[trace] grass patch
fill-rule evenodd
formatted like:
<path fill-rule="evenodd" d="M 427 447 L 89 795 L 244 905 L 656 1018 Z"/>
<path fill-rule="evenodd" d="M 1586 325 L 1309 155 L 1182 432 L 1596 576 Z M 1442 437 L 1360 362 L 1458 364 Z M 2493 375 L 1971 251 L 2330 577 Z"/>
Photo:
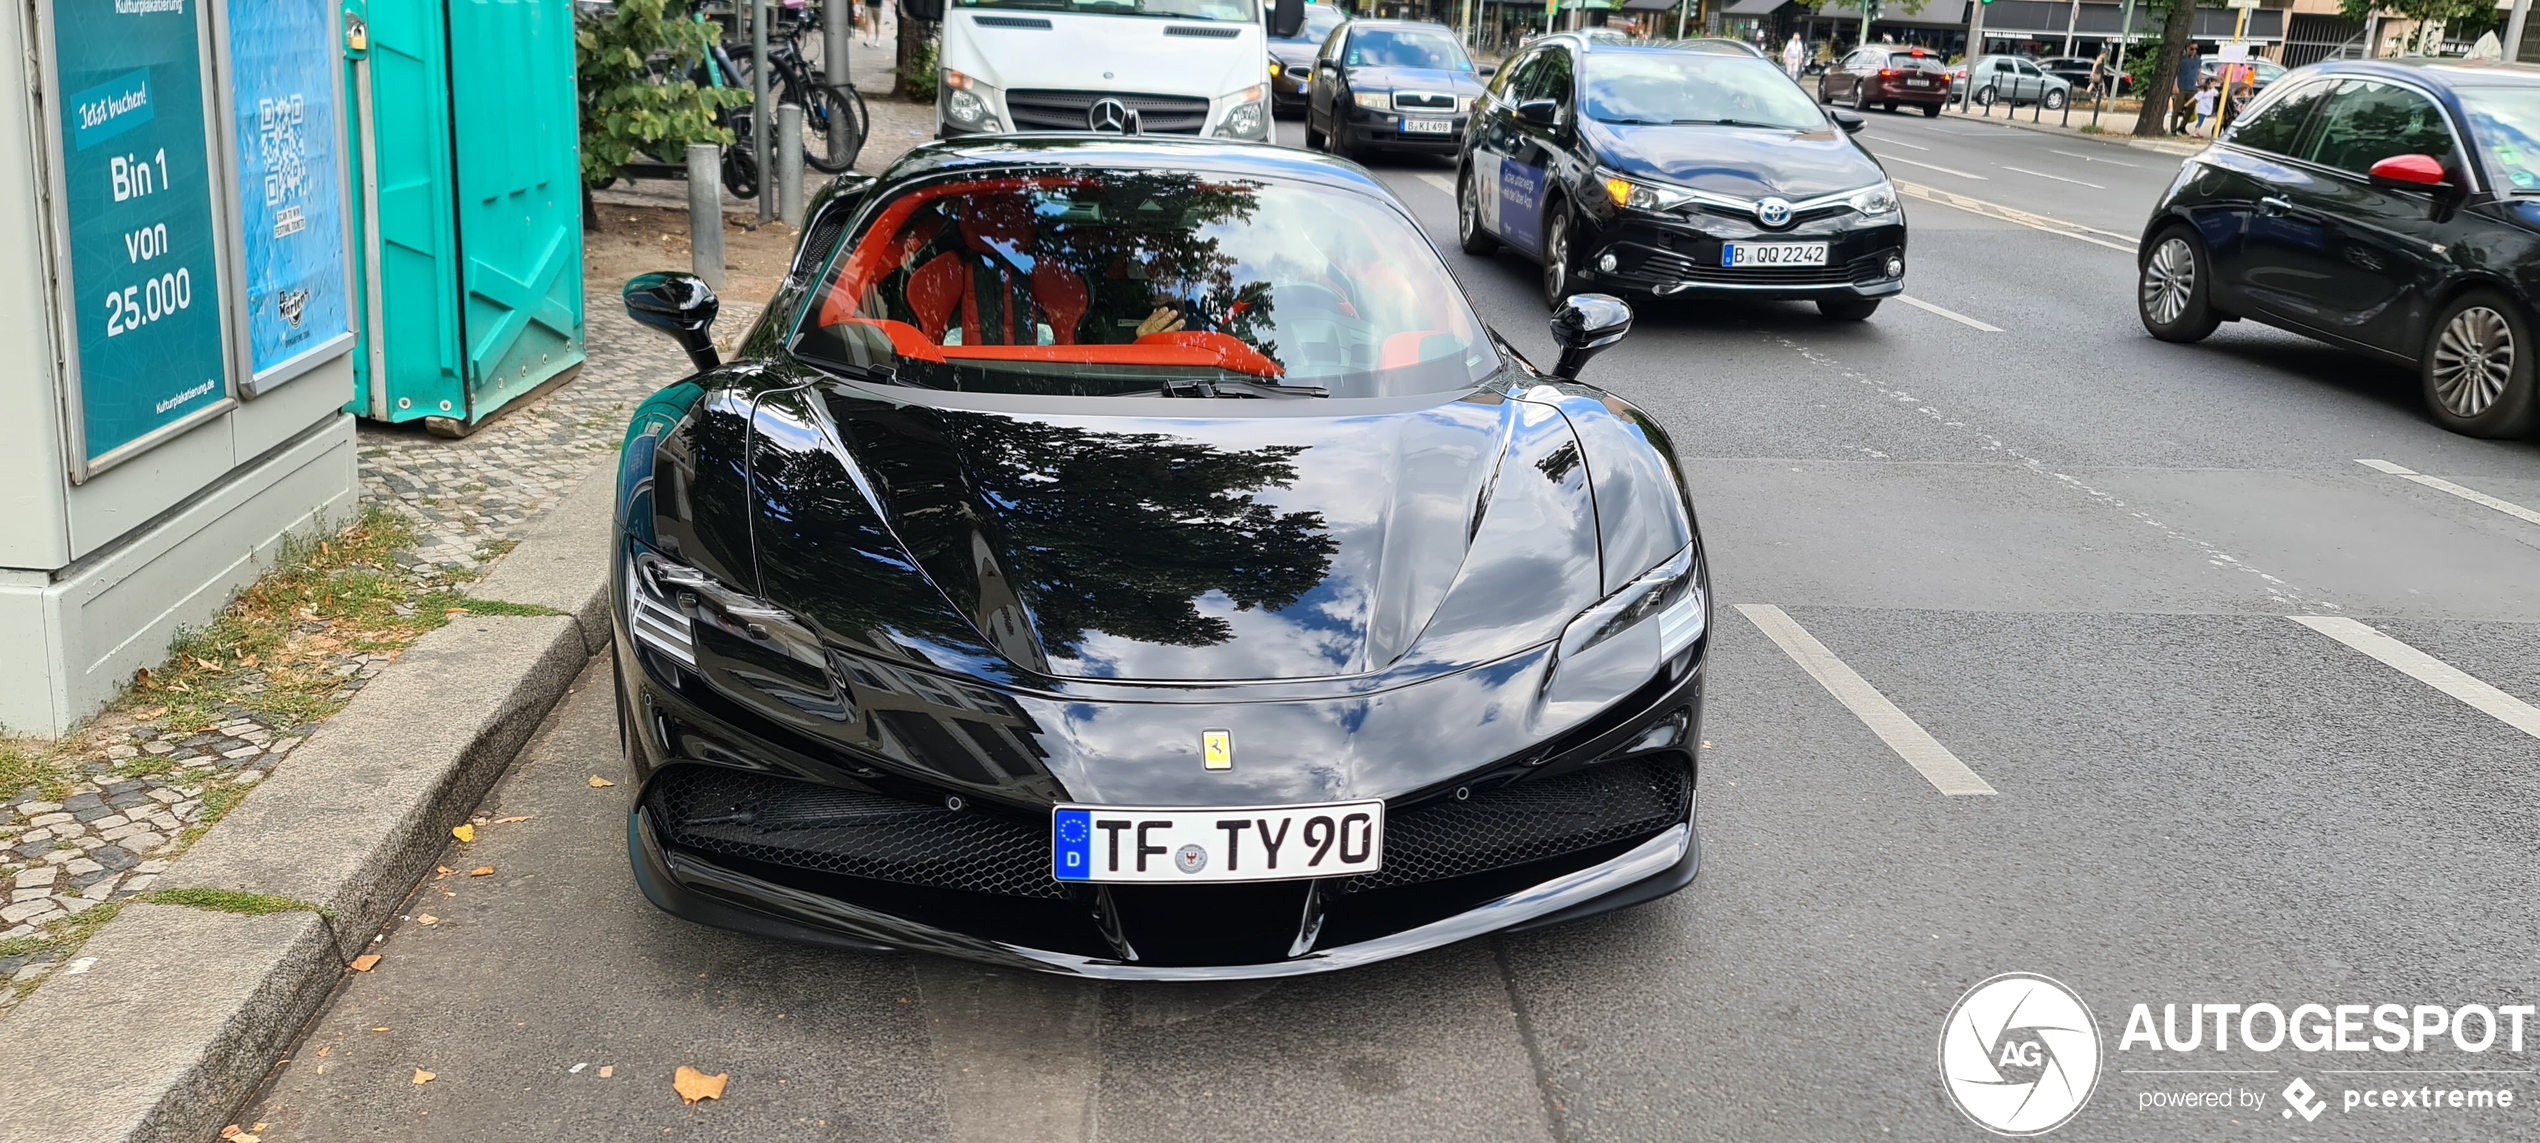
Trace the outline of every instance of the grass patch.
<path fill-rule="evenodd" d="M 13 798 L 19 791 L 31 786 L 37 787 L 47 800 L 58 801 L 67 794 L 69 783 L 58 767 L 51 764 L 51 753 L 38 740 L 0 737 L 0 797 Z"/>
<path fill-rule="evenodd" d="M 288 912 L 314 912 L 331 915 L 332 910 L 311 903 L 283 897 L 221 889 L 190 888 L 162 890 L 139 895 L 135 899 L 155 904 L 176 905 L 243 915 L 260 916 Z"/>
<path fill-rule="evenodd" d="M 418 606 L 433 606 L 446 616 L 455 612 L 483 616 L 560 616 L 568 613 L 548 606 L 469 597 L 452 593 L 436 593 L 419 600 Z"/>

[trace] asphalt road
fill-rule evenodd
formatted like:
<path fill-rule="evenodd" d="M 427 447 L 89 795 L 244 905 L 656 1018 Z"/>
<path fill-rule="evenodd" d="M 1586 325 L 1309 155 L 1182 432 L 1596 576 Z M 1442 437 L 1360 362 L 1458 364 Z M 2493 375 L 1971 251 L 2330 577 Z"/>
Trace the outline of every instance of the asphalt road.
<path fill-rule="evenodd" d="M 2270 1004 L 2533 1005 L 2540 739 L 2487 712 L 2540 701 L 2540 522 L 2357 462 L 2378 459 L 2523 508 L 2540 507 L 2540 447 L 2451 436 L 2420 411 L 2413 375 L 2239 323 L 2196 348 L 2153 342 L 2131 314 L 2132 255 L 2083 239 L 2135 233 L 2176 156 L 1972 123 L 1873 114 L 1866 140 L 1899 179 L 1976 201 L 1966 210 L 1914 197 L 1908 295 L 1968 320 L 1891 302 L 1866 324 L 1828 324 L 1808 305 L 1691 303 L 1645 308 L 1631 338 L 1593 363 L 1590 375 L 1663 419 L 1689 464 L 1718 590 L 1700 814 L 1707 863 L 1687 892 L 1625 914 L 1330 976 L 1234 986 L 1091 985 L 930 959 L 821 953 L 684 925 L 645 905 L 626 874 L 618 778 L 605 670 L 588 677 L 481 812 L 498 820 L 420 894 L 372 973 L 352 977 L 252 1113 L 271 1139 L 1377 1139 L 1730 1140 L 1987 1137 L 1952 1107 L 1934 1062 L 1946 1013 L 1973 984 L 2015 970 L 2061 979 L 2091 1006 L 2103 1054 L 2096 1094 L 2053 1139 L 2533 1138 L 2540 1032 L 2472 1054 L 2437 1032 L 2420 1051 L 2158 1050 L 2120 1040 L 2134 1005 Z M 1448 168 L 1429 160 L 1372 163 L 1431 230 L 1488 319 L 1543 362 L 1551 349 L 1530 262 L 1454 254 Z M 1740 609 L 1782 612 L 1996 792 L 1946 797 Z M 2291 617 L 2354 617 L 2455 674 L 2397 655 L 2483 710 Z M 2511 1089 L 2511 1110 L 2343 1107 L 2347 1091 Z M 732 1076 L 723 1099 L 683 1110 L 670 1085 L 679 1064 Z M 2282 1092 L 2300 1078 L 2328 1104 L 2316 1121 L 2292 1116 Z M 2230 1107 L 2172 1106 L 2218 1092 Z"/>

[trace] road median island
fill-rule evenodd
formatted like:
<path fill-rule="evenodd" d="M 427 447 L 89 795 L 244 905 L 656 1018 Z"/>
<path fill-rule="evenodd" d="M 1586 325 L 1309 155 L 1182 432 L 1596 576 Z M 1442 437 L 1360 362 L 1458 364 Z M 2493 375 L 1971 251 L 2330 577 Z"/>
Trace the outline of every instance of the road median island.
<path fill-rule="evenodd" d="M 472 609 L 419 639 L 160 876 L 157 893 L 135 901 L 91 938 L 75 960 L 8 1016 L 11 1050 L 0 1054 L 0 1088 L 13 1096 L 0 1143 L 131 1143 L 209 1139 L 249 1096 L 423 876 L 440 850 L 610 635 L 605 609 L 608 535 L 615 488 L 608 465 L 597 465 L 470 594 L 514 606 Z"/>

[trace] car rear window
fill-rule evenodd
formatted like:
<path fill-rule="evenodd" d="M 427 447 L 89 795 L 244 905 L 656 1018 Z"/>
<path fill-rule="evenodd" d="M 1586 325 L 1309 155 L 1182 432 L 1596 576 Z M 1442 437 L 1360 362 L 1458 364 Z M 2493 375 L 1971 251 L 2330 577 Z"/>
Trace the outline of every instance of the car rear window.
<path fill-rule="evenodd" d="M 1936 72 L 1943 70 L 1940 61 L 1928 55 L 1918 56 L 1900 52 L 1890 54 L 1886 66 L 1891 69 Z"/>
<path fill-rule="evenodd" d="M 1498 354 L 1434 250 L 1401 212 L 1374 196 L 1341 188 L 1164 170 L 1063 168 L 982 172 L 905 189 L 872 208 L 865 229 L 836 255 L 795 337 L 797 355 L 896 382 L 953 390 L 1068 396 L 1150 395 L 1386 397 L 1469 389 L 1499 368 Z"/>

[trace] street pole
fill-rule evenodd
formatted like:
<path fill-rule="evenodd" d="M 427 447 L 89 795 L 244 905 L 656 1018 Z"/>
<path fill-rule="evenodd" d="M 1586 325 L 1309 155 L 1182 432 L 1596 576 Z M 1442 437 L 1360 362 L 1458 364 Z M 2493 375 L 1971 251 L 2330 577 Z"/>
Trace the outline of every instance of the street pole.
<path fill-rule="evenodd" d="M 2519 52 L 2523 37 L 2531 0 L 2513 0 L 2504 43 L 2504 60 L 2509 63 L 2519 62 Z"/>
<path fill-rule="evenodd" d="M 1856 0 L 1861 6 L 1861 23 L 1856 47 L 1865 46 L 1870 42 L 1871 27 L 1878 4 L 1878 0 Z"/>
<path fill-rule="evenodd" d="M 1982 32 L 1984 5 L 1981 0 L 1969 0 L 1970 11 L 1967 44 L 1963 59 L 1966 71 L 1965 90 L 1962 96 L 1961 113 L 1972 106 L 1977 82 L 1974 65 L 1982 53 Z"/>
<path fill-rule="evenodd" d="M 775 159 L 777 208 L 780 219 L 789 227 L 799 229 L 803 223 L 804 197 L 803 193 L 804 153 L 803 108 L 791 103 L 783 103 L 777 109 L 776 155 Z"/>
<path fill-rule="evenodd" d="M 773 178 L 771 159 L 772 112 L 767 80 L 767 0 L 750 0 L 753 107 L 751 145 L 759 174 L 758 217 L 762 223 L 775 218 L 775 206 L 770 189 Z"/>
<path fill-rule="evenodd" d="M 2245 37 L 2250 11 L 2258 6 L 2259 0 L 2229 0 L 2229 5 L 2238 10 L 2232 45 L 2237 51 L 2222 53 L 2227 56 L 2218 68 L 2222 78 L 2214 124 L 2215 137 L 2219 136 L 2222 126 L 2229 117 L 2230 99 L 2237 67 L 2246 65 L 2247 53 Z M 2235 54 L 2237 59 L 2228 58 Z"/>
<path fill-rule="evenodd" d="M 2132 19 L 2135 8 L 2135 0 L 2125 0 L 2121 13 L 2118 45 L 2114 60 L 2114 73 L 2124 74 L 2126 53 L 2131 44 L 2132 34 Z M 2112 90 L 2117 81 L 2112 74 L 2107 83 Z"/>
<path fill-rule="evenodd" d="M 857 0 L 821 0 L 824 50 L 824 73 L 827 84 L 834 88 L 843 89 L 851 85 L 850 45 L 853 35 L 853 10 Z"/>
<path fill-rule="evenodd" d="M 2074 53 L 2080 0 L 2072 0 L 2067 21 L 2067 33 L 2063 55 L 2070 58 Z"/>
<path fill-rule="evenodd" d="M 720 194 L 721 147 L 710 142 L 688 145 L 686 156 L 692 255 L 692 271 L 712 288 L 722 290 L 725 278 L 725 261 Z"/>

